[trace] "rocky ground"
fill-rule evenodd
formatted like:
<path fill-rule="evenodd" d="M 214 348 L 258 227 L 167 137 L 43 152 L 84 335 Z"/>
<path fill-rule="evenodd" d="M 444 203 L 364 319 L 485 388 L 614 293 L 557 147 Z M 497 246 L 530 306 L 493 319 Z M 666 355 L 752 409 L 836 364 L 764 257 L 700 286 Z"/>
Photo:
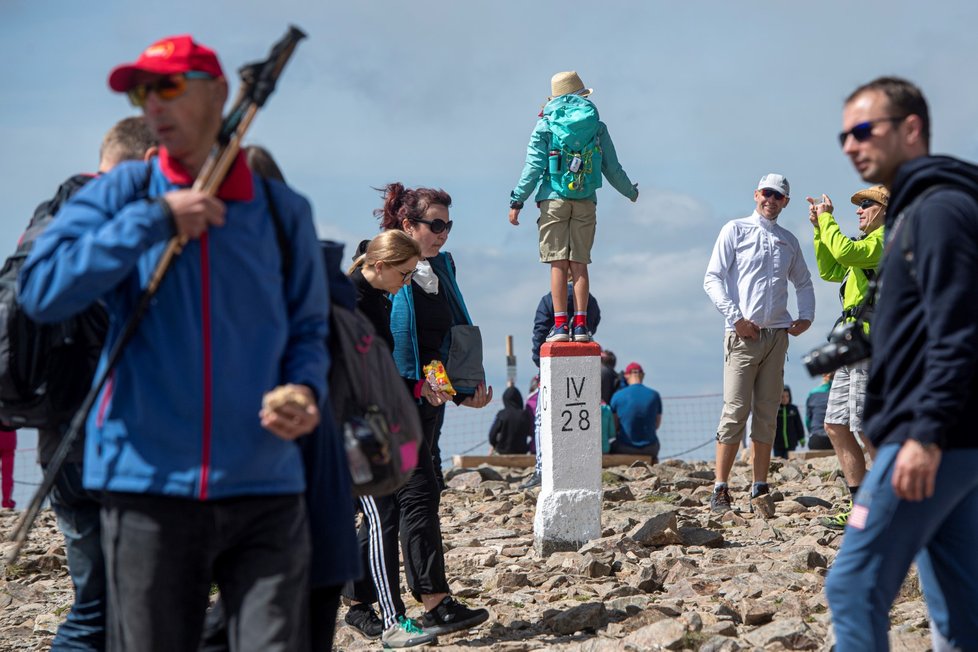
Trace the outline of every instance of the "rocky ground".
<path fill-rule="evenodd" d="M 440 650 L 487 649 L 517 652 L 547 648 L 567 651 L 656 650 L 664 649 L 727 652 L 742 650 L 829 650 L 833 642 L 823 589 L 824 578 L 841 542 L 841 534 L 820 526 L 817 519 L 833 511 L 845 494 L 834 457 L 807 461 L 775 462 L 771 480 L 777 515 L 767 521 L 746 511 L 749 468 L 738 461 L 730 484 L 738 509 L 716 518 L 707 507 L 714 477 L 709 464 L 670 462 L 650 467 L 641 464 L 604 471 L 603 536 L 576 551 L 538 557 L 533 546 L 533 519 L 537 491 L 519 491 L 522 473 L 495 468 L 453 469 L 442 504 L 447 564 L 453 592 L 468 603 L 490 609 L 490 621 L 471 631 L 440 638 Z M 51 513 L 44 513 L 18 566 L 6 569 L 0 584 L 0 650 L 47 650 L 53 632 L 70 602 L 70 584 L 64 565 L 64 553 Z M 912 575 L 891 612 L 891 649 L 903 651 L 930 649 L 926 610 Z M 365 640 L 340 621 L 335 648 L 342 650 L 379 649 L 379 642 Z M 13 526 L 12 514 L 0 514 L 0 531 L 4 536 Z M 421 611 L 407 596 L 411 616 Z"/>

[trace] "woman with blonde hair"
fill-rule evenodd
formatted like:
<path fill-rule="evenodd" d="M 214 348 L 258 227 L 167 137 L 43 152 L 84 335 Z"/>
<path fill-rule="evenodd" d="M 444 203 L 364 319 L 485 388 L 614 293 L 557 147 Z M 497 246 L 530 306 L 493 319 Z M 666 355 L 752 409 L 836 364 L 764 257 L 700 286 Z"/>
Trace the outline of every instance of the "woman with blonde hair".
<path fill-rule="evenodd" d="M 369 573 L 356 582 L 347 583 L 344 594 L 353 602 L 344 621 L 369 639 L 381 638 L 385 648 L 405 648 L 434 642 L 437 635 L 425 632 L 417 621 L 406 616 L 406 609 L 400 594 L 398 554 L 399 516 L 398 503 L 396 495 L 379 497 L 360 496 L 358 506 L 364 515 L 358 533 L 361 558 Z M 387 344 L 389 350 L 393 352 L 394 342 L 390 325 L 392 303 L 390 298 L 411 282 L 422 253 L 421 246 L 406 234 L 398 231 L 385 231 L 368 242 L 364 241 L 348 273 L 357 292 L 357 307 L 371 322 L 377 335 Z M 370 605 L 378 601 L 383 619 L 379 618 Z M 413 391 L 416 381 L 405 379 L 407 391 Z"/>

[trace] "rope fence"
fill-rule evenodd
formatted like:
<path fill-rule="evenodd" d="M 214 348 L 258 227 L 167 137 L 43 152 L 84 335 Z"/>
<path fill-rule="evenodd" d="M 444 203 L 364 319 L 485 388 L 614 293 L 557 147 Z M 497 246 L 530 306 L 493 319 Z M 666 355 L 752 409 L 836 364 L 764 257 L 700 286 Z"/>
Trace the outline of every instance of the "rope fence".
<path fill-rule="evenodd" d="M 716 430 L 723 404 L 722 393 L 700 395 L 662 397 L 663 409 L 662 426 L 658 433 L 661 446 L 659 460 L 672 458 L 692 461 L 713 459 Z M 495 399 L 484 408 L 477 410 L 449 405 L 446 411 L 440 444 L 442 465 L 451 465 L 453 455 L 484 454 L 489 453 L 488 433 L 498 411 L 502 409 L 502 399 Z"/>

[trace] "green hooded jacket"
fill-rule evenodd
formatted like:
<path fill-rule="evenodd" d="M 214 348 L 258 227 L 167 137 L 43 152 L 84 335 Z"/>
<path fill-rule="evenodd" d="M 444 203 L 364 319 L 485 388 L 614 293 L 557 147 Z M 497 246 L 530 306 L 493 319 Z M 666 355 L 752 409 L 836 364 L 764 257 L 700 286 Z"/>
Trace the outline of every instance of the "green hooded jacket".
<path fill-rule="evenodd" d="M 842 294 L 843 311 L 853 309 L 863 301 L 868 292 L 869 280 L 863 270 L 876 270 L 882 256 L 884 245 L 884 228 L 880 227 L 861 239 L 852 239 L 844 235 L 832 214 L 824 211 L 818 217 L 819 226 L 814 229 L 814 249 L 819 275 L 824 281 L 844 283 Z M 854 317 L 850 316 L 844 321 L 855 321 Z"/>

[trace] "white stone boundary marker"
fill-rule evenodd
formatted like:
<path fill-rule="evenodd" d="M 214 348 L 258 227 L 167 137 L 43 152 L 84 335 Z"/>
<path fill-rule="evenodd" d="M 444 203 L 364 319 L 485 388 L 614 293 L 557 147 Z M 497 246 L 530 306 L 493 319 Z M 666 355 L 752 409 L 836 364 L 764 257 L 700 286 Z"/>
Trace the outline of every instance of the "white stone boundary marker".
<path fill-rule="evenodd" d="M 600 401 L 600 346 L 594 343 L 569 343 L 545 343 L 541 348 L 540 386 L 542 482 L 534 520 L 535 548 L 543 557 L 558 551 L 577 551 L 585 542 L 601 537 L 601 424 Z"/>

